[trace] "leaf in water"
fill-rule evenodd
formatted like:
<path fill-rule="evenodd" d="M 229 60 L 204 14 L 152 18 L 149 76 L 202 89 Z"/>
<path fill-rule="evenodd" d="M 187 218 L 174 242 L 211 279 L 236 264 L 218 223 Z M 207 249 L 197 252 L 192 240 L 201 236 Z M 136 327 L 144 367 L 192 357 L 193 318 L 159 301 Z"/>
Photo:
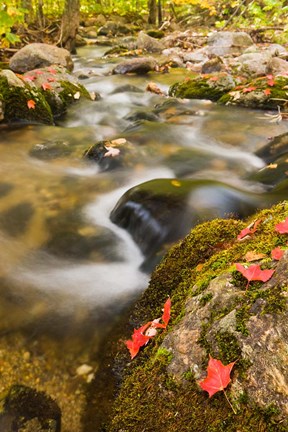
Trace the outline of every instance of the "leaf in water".
<path fill-rule="evenodd" d="M 160 95 L 164 95 L 164 93 L 155 83 L 151 82 L 149 83 L 148 84 L 146 88 L 146 92 L 147 91 Z"/>

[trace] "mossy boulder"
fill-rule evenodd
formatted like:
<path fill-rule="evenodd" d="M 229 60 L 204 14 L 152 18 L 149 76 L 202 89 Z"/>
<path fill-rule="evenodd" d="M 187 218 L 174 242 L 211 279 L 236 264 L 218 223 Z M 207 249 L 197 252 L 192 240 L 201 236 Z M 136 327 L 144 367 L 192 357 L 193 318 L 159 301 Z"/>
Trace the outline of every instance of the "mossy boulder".
<path fill-rule="evenodd" d="M 288 315 L 287 292 L 288 268 L 288 256 L 287 252 L 279 262 L 271 259 L 271 251 L 275 246 L 286 247 L 287 235 L 275 231 L 275 225 L 288 216 L 288 202 L 283 202 L 268 210 L 264 210 L 246 221 L 218 219 L 196 226 L 186 238 L 173 247 L 153 273 L 148 287 L 131 312 L 130 323 L 135 328 L 160 315 L 164 302 L 169 294 L 172 302 L 172 317 L 167 330 L 157 335 L 132 362 L 128 363 L 122 384 L 110 413 L 110 418 L 105 418 L 105 431 L 112 432 L 141 430 L 144 423 L 146 432 L 158 431 L 237 432 L 273 431 L 282 432 L 287 431 L 287 382 L 286 355 L 288 346 L 287 321 Z M 223 392 L 216 393 L 210 400 L 197 382 L 205 377 L 209 354 L 225 363 L 236 361 L 232 375 L 232 381 L 226 391 L 236 414 L 232 410 L 225 399 Z M 237 261 L 249 266 L 247 252 L 262 253 L 256 262 L 263 269 L 274 269 L 274 274 L 268 282 L 251 281 L 247 289 L 247 282 L 234 266 Z M 262 220 L 254 234 L 241 241 L 236 238 L 241 230 L 255 219 Z M 123 343 L 115 359 L 129 358 L 128 351 Z M 123 340 L 130 337 L 127 329 Z"/>
<path fill-rule="evenodd" d="M 41 90 L 40 90 L 35 87 L 33 88 L 27 83 L 17 76 L 12 71 L 6 70 L 0 71 L 0 99 L 2 107 L 2 121 L 9 122 L 21 121 L 36 122 L 47 124 L 53 124 L 53 116 L 51 108 Z M 28 107 L 28 100 L 32 100 L 36 103 L 34 109 Z"/>
<path fill-rule="evenodd" d="M 196 99 L 207 99 L 213 101 L 218 101 L 219 99 L 233 88 L 235 87 L 236 83 L 232 76 L 225 73 L 220 73 L 207 76 L 199 76 L 192 78 L 186 80 L 182 82 L 173 84 L 169 90 L 169 96 L 173 96 L 181 98 Z"/>
<path fill-rule="evenodd" d="M 53 124 L 55 118 L 64 114 L 68 106 L 77 101 L 82 97 L 91 99 L 89 92 L 78 82 L 77 78 L 67 72 L 66 69 L 60 66 L 51 67 L 36 69 L 22 75 L 17 75 L 13 72 L 9 70 L 2 70 L 0 73 L 0 100 L 2 104 L 3 118 L 5 122 L 23 121 Z"/>
<path fill-rule="evenodd" d="M 278 106 L 284 110 L 287 110 L 288 104 L 287 90 L 288 78 L 284 76 L 278 76 L 274 77 L 264 76 L 245 83 L 234 88 L 217 101 L 221 104 L 242 106 L 250 108 L 272 109 L 274 110 L 278 108 Z"/>

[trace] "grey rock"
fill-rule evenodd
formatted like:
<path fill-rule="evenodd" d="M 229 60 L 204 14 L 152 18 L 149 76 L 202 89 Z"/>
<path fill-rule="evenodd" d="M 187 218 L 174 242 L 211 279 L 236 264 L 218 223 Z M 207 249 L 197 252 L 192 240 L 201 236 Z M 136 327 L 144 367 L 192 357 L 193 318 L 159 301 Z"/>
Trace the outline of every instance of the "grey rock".
<path fill-rule="evenodd" d="M 113 68 L 112 73 L 115 74 L 125 74 L 132 73 L 141 74 L 145 74 L 156 69 L 157 65 L 157 64 L 156 60 L 151 57 L 144 57 L 142 58 L 136 58 L 127 60 L 120 63 L 115 67 Z"/>
<path fill-rule="evenodd" d="M 248 47 L 253 44 L 253 40 L 247 33 L 243 32 L 227 32 L 224 31 L 220 32 L 216 32 L 209 36 L 207 41 L 210 54 L 213 54 L 222 56 L 227 55 L 238 55 L 244 51 Z"/>
<path fill-rule="evenodd" d="M 53 45 L 46 44 L 40 43 L 32 43 L 22 48 L 15 54 L 11 57 L 9 64 L 10 68 L 15 72 L 20 73 L 24 73 L 31 70 L 38 68 L 49 66 L 53 64 L 61 65 L 70 71 L 74 70 L 73 69 L 73 63 L 72 58 L 69 51 L 63 48 L 59 48 Z"/>
<path fill-rule="evenodd" d="M 161 42 L 155 38 L 152 37 L 141 31 L 138 36 L 137 43 L 137 47 L 151 53 L 156 52 L 161 52 L 163 51 L 165 47 L 162 42 Z"/>
<path fill-rule="evenodd" d="M 268 62 L 266 70 L 266 74 L 279 75 L 283 75 L 287 76 L 288 74 L 288 61 L 278 57 L 274 57 Z"/>
<path fill-rule="evenodd" d="M 267 69 L 267 64 L 271 61 L 272 55 L 267 51 L 263 51 L 265 52 L 251 53 L 244 54 L 236 58 L 235 61 L 239 64 L 238 68 L 238 72 L 246 76 L 251 77 L 265 76 Z"/>

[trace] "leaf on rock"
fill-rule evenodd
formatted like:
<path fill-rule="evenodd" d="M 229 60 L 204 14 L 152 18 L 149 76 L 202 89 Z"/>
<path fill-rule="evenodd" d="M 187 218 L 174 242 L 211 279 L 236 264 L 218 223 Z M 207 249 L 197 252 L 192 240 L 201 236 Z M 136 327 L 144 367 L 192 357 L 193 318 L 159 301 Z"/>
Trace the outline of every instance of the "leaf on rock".
<path fill-rule="evenodd" d="M 44 91 L 47 90 L 51 90 L 52 88 L 50 84 L 48 83 L 44 83 L 43 82 L 42 87 Z"/>
<path fill-rule="evenodd" d="M 275 270 L 274 269 L 268 270 L 270 269 L 262 270 L 261 271 L 260 265 L 256 265 L 256 264 L 250 266 L 250 267 L 246 268 L 242 265 L 240 263 L 236 263 L 236 269 L 246 278 L 248 282 L 246 286 L 246 291 L 248 287 L 251 280 L 252 281 L 260 281 L 265 282 L 269 280 L 272 276 Z"/>
<path fill-rule="evenodd" d="M 255 233 L 259 224 L 261 221 L 261 219 L 254 221 L 248 226 L 240 232 L 240 233 L 237 237 L 238 240 L 240 240 L 247 236 L 247 235 L 251 235 Z"/>
<path fill-rule="evenodd" d="M 245 255 L 245 260 L 248 262 L 256 261 L 266 257 L 266 254 L 262 253 L 258 253 L 254 251 L 248 251 Z"/>
<path fill-rule="evenodd" d="M 33 100 L 31 99 L 27 101 L 27 105 L 29 109 L 35 109 L 36 102 Z"/>
<path fill-rule="evenodd" d="M 256 87 L 254 86 L 249 86 L 251 87 L 247 87 L 242 90 L 243 93 L 248 93 L 256 90 Z"/>
<path fill-rule="evenodd" d="M 284 253 L 284 250 L 279 247 L 274 248 L 271 252 L 271 255 L 274 260 L 279 260 L 283 257 Z"/>
<path fill-rule="evenodd" d="M 236 362 L 232 362 L 225 366 L 220 360 L 215 359 L 210 356 L 207 369 L 207 376 L 204 380 L 199 382 L 201 388 L 209 393 L 209 397 L 212 397 L 216 392 L 224 390 L 228 385 L 231 381 L 230 374 L 235 363 Z"/>
<path fill-rule="evenodd" d="M 263 91 L 266 96 L 269 96 L 271 94 L 271 90 L 268 88 Z"/>
<path fill-rule="evenodd" d="M 107 151 L 104 155 L 104 157 L 115 157 L 119 155 L 120 154 L 120 150 L 116 148 L 108 146 L 105 146 L 105 147 Z"/>
<path fill-rule="evenodd" d="M 141 347 L 147 344 L 150 338 L 151 337 L 144 334 L 146 330 L 150 327 L 151 323 L 152 322 L 149 322 L 142 326 L 138 329 L 134 329 L 133 335 L 131 340 L 128 340 L 124 342 L 128 349 L 130 353 L 131 359 L 133 359 L 138 353 Z"/>
<path fill-rule="evenodd" d="M 281 222 L 277 224 L 276 223 L 275 230 L 276 231 L 280 233 L 280 234 L 284 234 L 288 233 L 288 217 L 284 220 L 286 221 Z"/>

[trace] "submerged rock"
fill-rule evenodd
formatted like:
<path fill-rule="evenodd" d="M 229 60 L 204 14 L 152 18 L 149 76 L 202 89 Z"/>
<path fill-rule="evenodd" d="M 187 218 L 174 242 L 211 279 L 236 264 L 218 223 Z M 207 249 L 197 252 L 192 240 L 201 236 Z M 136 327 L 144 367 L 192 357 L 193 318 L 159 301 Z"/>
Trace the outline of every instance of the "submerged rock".
<path fill-rule="evenodd" d="M 48 395 L 45 392 L 39 391 L 23 385 L 13 385 L 5 396 L 1 399 L 0 422 L 0 429 L 4 432 L 24 431 L 35 432 L 61 432 L 61 410 L 55 401 Z"/>
<path fill-rule="evenodd" d="M 156 179 L 143 183 L 128 190 L 120 199 L 112 211 L 110 217 L 113 222 L 128 231 L 145 256 L 148 268 L 151 263 L 153 267 L 155 257 L 163 247 L 174 242 L 188 233 L 191 228 L 201 221 L 208 220 L 219 217 L 225 217 L 233 215 L 240 217 L 244 217 L 250 214 L 258 208 L 266 205 L 275 198 L 262 194 L 255 194 L 239 190 L 222 183 L 214 181 L 201 180 Z"/>

